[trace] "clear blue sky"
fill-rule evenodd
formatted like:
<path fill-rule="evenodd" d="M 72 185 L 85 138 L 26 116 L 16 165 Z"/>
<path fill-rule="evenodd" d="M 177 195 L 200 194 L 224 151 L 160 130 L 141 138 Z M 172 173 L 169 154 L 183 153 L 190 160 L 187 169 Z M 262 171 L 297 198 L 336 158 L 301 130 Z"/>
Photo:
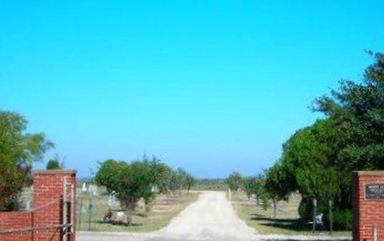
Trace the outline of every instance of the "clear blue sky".
<path fill-rule="evenodd" d="M 384 1 L 266 1 L 207 1 L 31 1 L 16 1 L 3 1 L 0 5 L 0 109 L 20 112 L 29 119 L 29 132 L 43 131 L 56 145 L 56 149 L 45 156 L 52 157 L 55 152 L 66 158 L 66 167 L 77 169 L 81 177 L 89 175 L 89 168 L 96 169 L 96 162 L 110 158 L 130 161 L 145 154 L 155 154 L 174 167 L 183 167 L 200 177 L 222 177 L 235 169 L 248 175 L 258 173 L 263 168 L 270 166 L 281 155 L 281 144 L 297 129 L 312 123 L 320 115 L 312 113 L 308 107 L 315 97 L 328 93 L 341 78 L 360 79 L 363 69 L 373 60 L 364 53 L 364 48 L 383 52 L 384 34 Z"/>

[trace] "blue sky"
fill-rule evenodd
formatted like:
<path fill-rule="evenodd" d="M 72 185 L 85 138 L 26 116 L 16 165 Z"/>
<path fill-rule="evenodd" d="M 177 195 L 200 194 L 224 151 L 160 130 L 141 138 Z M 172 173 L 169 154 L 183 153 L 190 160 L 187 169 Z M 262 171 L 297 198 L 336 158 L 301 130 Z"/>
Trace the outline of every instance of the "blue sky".
<path fill-rule="evenodd" d="M 0 109 L 20 112 L 29 119 L 29 132 L 44 132 L 56 145 L 56 149 L 46 154 L 47 159 L 56 153 L 65 158 L 66 167 L 78 170 L 80 176 L 86 176 L 97 167 L 96 162 L 111 158 L 130 161 L 147 154 L 154 154 L 174 167 L 183 167 L 199 177 L 223 177 L 235 169 L 247 175 L 254 174 L 271 165 L 281 155 L 281 144 L 297 129 L 310 124 L 319 116 L 308 109 L 314 98 L 329 92 L 341 78 L 361 79 L 362 71 L 372 60 L 363 50 L 383 51 L 384 30 L 381 26 L 384 21 L 384 1 L 378 1 L 207 1 L 19 1 L 2 1 L 0 9 Z M 45 164 L 39 163 L 35 168 L 40 168 Z"/>

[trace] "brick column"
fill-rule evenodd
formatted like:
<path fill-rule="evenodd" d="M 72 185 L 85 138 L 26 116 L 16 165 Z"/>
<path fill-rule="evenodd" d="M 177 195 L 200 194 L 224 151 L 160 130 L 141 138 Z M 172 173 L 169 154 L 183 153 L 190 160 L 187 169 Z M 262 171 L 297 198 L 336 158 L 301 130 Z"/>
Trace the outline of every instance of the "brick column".
<path fill-rule="evenodd" d="M 352 180 L 352 195 L 353 217 L 353 241 L 384 241 L 384 171 L 361 171 L 359 172 L 354 172 Z"/>
<path fill-rule="evenodd" d="M 34 174 L 34 181 L 33 185 L 34 189 L 34 208 L 35 210 L 33 220 L 33 226 L 38 227 L 53 225 L 61 225 L 63 219 L 62 214 L 62 203 L 61 199 L 65 188 L 67 192 L 67 200 L 72 202 L 71 213 L 70 215 L 73 215 L 73 223 L 75 226 L 75 205 L 74 200 L 70 200 L 72 196 L 71 193 L 75 194 L 76 186 L 76 171 L 52 170 L 46 171 L 36 171 Z M 60 241 L 60 229 L 48 229 L 46 230 L 39 230 L 35 232 L 35 240 L 41 240 Z M 75 227 L 72 227 L 73 234 L 68 235 L 68 241 L 75 241 Z M 67 184 L 64 188 L 64 179 Z"/>

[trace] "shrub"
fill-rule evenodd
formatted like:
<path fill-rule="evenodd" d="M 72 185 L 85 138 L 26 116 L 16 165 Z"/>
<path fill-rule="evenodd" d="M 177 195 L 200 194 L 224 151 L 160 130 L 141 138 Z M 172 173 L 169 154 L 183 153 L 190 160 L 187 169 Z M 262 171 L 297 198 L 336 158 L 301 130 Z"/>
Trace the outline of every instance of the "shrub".
<path fill-rule="evenodd" d="M 47 170 L 62 169 L 59 161 L 55 159 L 51 159 L 53 160 L 49 160 L 46 167 Z"/>
<path fill-rule="evenodd" d="M 308 221 L 312 221 L 313 217 L 313 200 L 310 198 L 303 198 L 300 203 L 298 210 L 300 216 L 303 220 Z M 318 200 L 317 203 L 317 214 L 323 213 L 324 215 L 327 214 L 328 210 L 328 208 L 327 203 Z"/>
<path fill-rule="evenodd" d="M 352 220 L 353 218 L 352 211 L 347 209 L 343 210 L 339 210 L 337 209 L 333 211 L 333 222 L 334 230 L 351 230 L 352 228 Z M 324 222 L 327 227 L 329 227 L 329 217 L 328 212 L 324 217 Z"/>

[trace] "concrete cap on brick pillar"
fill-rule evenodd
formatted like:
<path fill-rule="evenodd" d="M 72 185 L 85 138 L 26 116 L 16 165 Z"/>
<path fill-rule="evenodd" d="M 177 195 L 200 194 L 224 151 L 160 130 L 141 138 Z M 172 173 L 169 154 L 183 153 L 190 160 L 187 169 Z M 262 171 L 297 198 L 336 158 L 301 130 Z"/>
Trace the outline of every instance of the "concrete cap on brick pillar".
<path fill-rule="evenodd" d="M 354 171 L 353 174 L 360 176 L 384 176 L 384 171 Z"/>
<path fill-rule="evenodd" d="M 67 174 L 72 175 L 70 174 L 75 174 L 78 172 L 75 170 L 63 170 L 57 169 L 54 169 L 50 170 L 37 170 L 33 171 L 33 175 L 46 175 L 63 174 Z"/>

